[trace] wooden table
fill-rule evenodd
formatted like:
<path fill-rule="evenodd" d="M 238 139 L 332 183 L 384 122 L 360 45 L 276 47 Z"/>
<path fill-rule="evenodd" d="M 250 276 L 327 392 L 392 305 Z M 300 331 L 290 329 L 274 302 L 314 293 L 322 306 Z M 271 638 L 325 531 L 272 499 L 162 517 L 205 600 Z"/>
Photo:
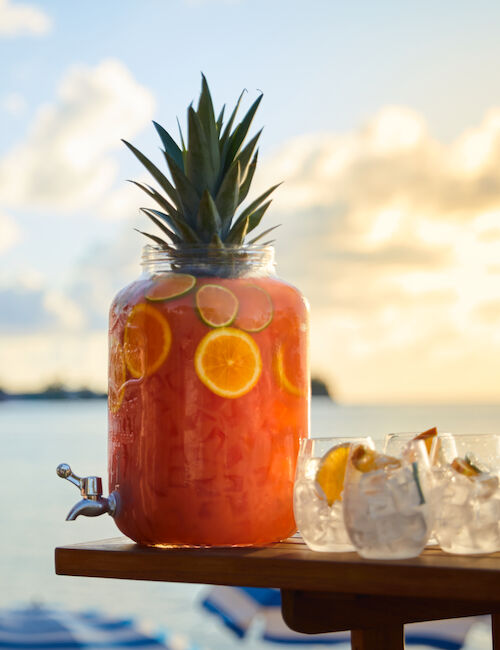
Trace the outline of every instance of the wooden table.
<path fill-rule="evenodd" d="M 481 557 L 447 555 L 438 549 L 428 549 L 417 559 L 386 561 L 364 560 L 354 553 L 316 553 L 309 550 L 301 540 L 294 538 L 278 544 L 256 548 L 161 549 L 141 547 L 124 538 L 118 538 L 57 548 L 55 552 L 56 573 L 62 575 L 277 588 L 281 588 L 283 617 L 289 628 L 306 634 L 350 630 L 352 648 L 358 650 L 401 650 L 404 646 L 402 626 L 406 623 L 485 614 L 492 614 L 492 629 L 494 648 L 500 650 L 500 553 Z"/>

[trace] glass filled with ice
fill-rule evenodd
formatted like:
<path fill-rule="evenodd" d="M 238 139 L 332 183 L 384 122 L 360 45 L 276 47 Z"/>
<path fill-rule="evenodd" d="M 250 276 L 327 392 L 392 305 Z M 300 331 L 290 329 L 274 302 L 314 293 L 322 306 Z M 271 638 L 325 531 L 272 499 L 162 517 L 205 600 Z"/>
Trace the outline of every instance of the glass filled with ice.
<path fill-rule="evenodd" d="M 354 549 L 345 529 L 342 505 L 345 469 L 350 450 L 354 446 L 362 444 L 373 450 L 374 444 L 370 437 L 345 438 L 321 438 L 303 439 L 300 444 L 294 489 L 294 515 L 298 529 L 309 548 L 316 551 L 334 552 L 353 551 Z"/>
<path fill-rule="evenodd" d="M 436 516 L 434 532 L 441 547 L 446 552 L 456 554 L 484 554 L 500 551 L 500 491 L 499 484 L 500 462 L 500 435 L 479 434 L 475 435 L 461 434 L 441 434 L 434 442 L 431 454 L 434 468 L 436 499 Z"/>
<path fill-rule="evenodd" d="M 345 526 L 352 543 L 362 557 L 376 559 L 398 559 L 415 557 L 419 555 L 428 541 L 433 524 L 432 493 L 432 479 L 429 460 L 424 441 L 416 440 L 408 443 L 404 453 L 397 457 L 379 453 L 362 445 L 354 446 L 349 455 L 346 470 L 343 505 Z"/>

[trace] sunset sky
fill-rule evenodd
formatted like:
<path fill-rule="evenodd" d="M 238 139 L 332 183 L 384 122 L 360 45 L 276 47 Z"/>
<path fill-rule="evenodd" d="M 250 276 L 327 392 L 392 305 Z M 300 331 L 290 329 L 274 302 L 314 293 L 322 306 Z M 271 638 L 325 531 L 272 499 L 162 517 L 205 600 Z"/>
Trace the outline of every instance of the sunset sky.
<path fill-rule="evenodd" d="M 145 200 L 125 179 L 147 177 L 119 139 L 130 140 L 160 165 L 159 145 L 151 119 L 176 132 L 176 115 L 184 123 L 186 106 L 199 95 L 201 70 L 207 75 L 216 105 L 234 104 L 242 88 L 247 88 L 246 106 L 263 90 L 264 97 L 253 128 L 265 127 L 261 140 L 261 165 L 253 193 L 283 179 L 267 218 L 267 227 L 279 222 L 276 247 L 279 274 L 299 287 L 311 301 L 311 359 L 313 372 L 324 377 L 342 402 L 500 401 L 500 39 L 500 4 L 493 0 L 404 3 L 395 1 L 277 0 L 108 0 L 104 3 L 0 0 L 0 386 L 10 390 L 35 389 L 54 381 L 103 389 L 106 384 L 106 327 L 108 307 L 115 292 L 138 275 L 142 239 L 132 228 L 146 226 L 138 210 Z"/>

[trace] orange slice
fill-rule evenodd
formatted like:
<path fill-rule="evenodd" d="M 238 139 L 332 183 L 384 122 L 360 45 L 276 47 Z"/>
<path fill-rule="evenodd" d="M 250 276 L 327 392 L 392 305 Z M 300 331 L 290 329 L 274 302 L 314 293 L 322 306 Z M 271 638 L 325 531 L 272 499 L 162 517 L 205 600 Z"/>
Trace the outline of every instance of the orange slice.
<path fill-rule="evenodd" d="M 122 347 L 117 340 L 111 340 L 110 344 L 109 357 L 108 388 L 108 403 L 109 409 L 112 413 L 116 413 L 119 409 L 122 403 L 125 391 L 126 371 L 125 361 Z"/>
<path fill-rule="evenodd" d="M 452 461 L 451 466 L 455 471 L 469 478 L 475 477 L 480 475 L 481 471 L 467 458 L 463 459 L 458 457 Z"/>
<path fill-rule="evenodd" d="M 140 378 L 154 373 L 166 359 L 170 349 L 172 336 L 170 327 L 165 317 L 154 307 L 145 303 L 139 303 L 132 308 L 126 323 L 124 333 L 124 354 L 126 366 L 133 377 Z"/>
<path fill-rule="evenodd" d="M 298 347 L 289 345 L 285 347 L 282 343 L 276 353 L 274 365 L 277 378 L 279 385 L 289 393 L 298 397 L 304 397 L 307 393 L 307 380 L 306 363 L 301 357 Z"/>
<path fill-rule="evenodd" d="M 263 330 L 271 323 L 273 316 L 273 304 L 270 296 L 267 291 L 256 285 L 241 285 L 236 291 L 239 302 L 239 307 L 237 316 L 234 322 L 235 326 L 249 332 L 258 332 Z"/>
<path fill-rule="evenodd" d="M 189 292 L 196 285 L 196 280 L 194 276 L 187 274 L 181 274 L 174 273 L 170 274 L 164 274 L 157 276 L 152 286 L 145 295 L 146 299 L 155 302 L 160 301 L 164 301 L 179 297 Z"/>
<path fill-rule="evenodd" d="M 201 318 L 204 323 L 212 327 L 224 327 L 230 325 L 235 319 L 238 308 L 238 300 L 232 291 L 220 285 L 214 284 L 205 284 L 196 292 L 196 305 Z"/>
<path fill-rule="evenodd" d="M 329 450 L 322 458 L 316 476 L 316 481 L 330 506 L 336 501 L 341 501 L 346 469 L 351 443 L 344 443 L 336 446 Z"/>
<path fill-rule="evenodd" d="M 417 435 L 413 440 L 423 440 L 425 444 L 428 454 L 430 454 L 433 440 L 438 434 L 437 427 L 432 428 Z"/>
<path fill-rule="evenodd" d="M 363 445 L 358 445 L 353 451 L 351 458 L 351 462 L 358 471 L 365 473 L 381 469 L 395 470 L 401 467 L 401 462 L 399 459 L 379 453 L 374 450 Z"/>
<path fill-rule="evenodd" d="M 256 384 L 260 376 L 262 368 L 262 362 L 259 347 L 249 334 L 234 328 L 228 327 L 214 330 L 205 335 L 197 347 L 194 360 L 196 373 L 205 386 L 217 395 L 227 398 L 237 398 L 249 392 Z"/>

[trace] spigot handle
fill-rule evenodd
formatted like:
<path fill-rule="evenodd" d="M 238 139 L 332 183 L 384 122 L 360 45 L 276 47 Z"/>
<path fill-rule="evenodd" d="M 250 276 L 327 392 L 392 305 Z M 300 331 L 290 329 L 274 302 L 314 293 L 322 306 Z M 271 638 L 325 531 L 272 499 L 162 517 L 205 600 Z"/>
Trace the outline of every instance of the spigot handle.
<path fill-rule="evenodd" d="M 71 469 L 70 465 L 66 463 L 62 463 L 58 465 L 56 471 L 58 476 L 67 480 L 76 486 L 81 490 L 82 488 L 82 479 L 74 474 Z"/>

